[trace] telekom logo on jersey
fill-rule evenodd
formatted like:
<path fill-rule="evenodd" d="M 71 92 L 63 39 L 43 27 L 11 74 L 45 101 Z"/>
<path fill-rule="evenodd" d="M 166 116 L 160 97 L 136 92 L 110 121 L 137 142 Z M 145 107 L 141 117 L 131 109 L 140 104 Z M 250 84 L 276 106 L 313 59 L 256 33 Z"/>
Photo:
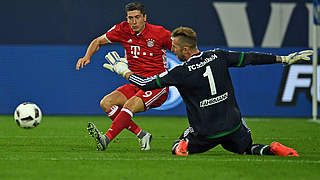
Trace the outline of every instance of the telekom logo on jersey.
<path fill-rule="evenodd" d="M 133 58 L 138 58 L 138 55 L 140 55 L 140 46 L 131 46 L 131 53 L 133 56 Z"/>
<path fill-rule="evenodd" d="M 130 47 L 131 51 L 130 52 L 133 56 L 133 58 L 140 58 L 137 56 L 141 55 L 140 50 L 140 46 L 132 46 Z M 142 52 L 143 57 L 144 56 L 149 55 L 149 56 L 153 56 L 153 53 L 150 53 Z"/>

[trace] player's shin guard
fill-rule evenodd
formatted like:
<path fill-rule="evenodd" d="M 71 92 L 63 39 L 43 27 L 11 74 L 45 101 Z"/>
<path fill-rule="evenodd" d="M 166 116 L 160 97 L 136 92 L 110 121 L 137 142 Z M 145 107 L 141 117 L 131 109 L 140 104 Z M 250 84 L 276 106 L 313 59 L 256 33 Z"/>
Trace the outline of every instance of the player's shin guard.
<path fill-rule="evenodd" d="M 248 149 L 247 154 L 258 155 L 274 155 L 274 153 L 270 150 L 270 146 L 269 145 L 259 144 L 254 144 Z"/>
<path fill-rule="evenodd" d="M 130 122 L 133 115 L 133 114 L 130 110 L 126 108 L 122 108 L 120 113 L 118 115 L 114 120 L 110 128 L 105 134 L 111 142 L 124 128 L 125 128 L 129 126 L 129 122 Z"/>

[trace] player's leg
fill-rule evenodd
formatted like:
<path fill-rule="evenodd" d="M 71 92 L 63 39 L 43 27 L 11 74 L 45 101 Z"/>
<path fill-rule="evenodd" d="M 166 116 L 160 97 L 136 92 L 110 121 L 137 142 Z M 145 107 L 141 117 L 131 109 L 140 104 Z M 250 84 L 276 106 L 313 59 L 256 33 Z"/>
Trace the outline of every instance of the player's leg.
<path fill-rule="evenodd" d="M 143 101 L 140 97 L 134 96 L 131 98 L 130 98 L 124 106 L 125 107 L 134 113 L 132 114 L 140 112 L 144 112 L 146 109 L 145 105 Z M 150 150 L 150 144 L 152 139 L 152 135 L 149 133 L 139 128 L 135 130 L 137 136 L 139 140 L 141 150 Z M 130 123 L 128 129 L 131 129 L 135 127 L 132 127 Z"/>
<path fill-rule="evenodd" d="M 100 104 L 103 110 L 109 115 L 110 119 L 115 120 L 116 118 L 120 113 L 122 109 L 121 107 L 127 102 L 129 97 L 131 97 L 134 95 L 136 91 L 140 91 L 135 89 L 136 87 L 130 84 L 128 84 L 119 88 L 113 92 L 106 96 L 101 100 Z M 92 122 L 88 124 L 88 129 L 89 133 L 95 140 L 97 144 L 97 149 L 100 150 L 105 150 L 108 144 L 114 137 L 103 135 L 102 135 Z M 140 138 L 143 134 L 144 131 L 142 130 L 129 118 L 128 120 L 128 124 L 123 127 L 128 129 L 135 134 Z M 147 133 L 150 137 L 148 138 L 151 139 L 151 134 Z M 120 131 L 124 128 L 122 127 L 121 126 Z M 123 125 L 123 123 L 120 124 Z"/>
<path fill-rule="evenodd" d="M 140 97 L 134 96 L 133 96 L 126 102 L 121 110 L 117 116 L 112 123 L 111 127 L 110 128 L 105 134 L 109 141 L 112 141 L 123 129 L 128 127 L 130 130 L 129 123 L 134 113 L 139 112 L 145 111 L 145 107 L 143 102 Z M 136 136 L 140 139 L 144 138 L 146 136 L 153 137 L 148 133 L 140 129 L 139 133 L 138 131 Z M 144 150 L 146 149 L 141 149 Z"/>
<path fill-rule="evenodd" d="M 124 95 L 119 91 L 116 90 L 111 93 L 107 95 L 100 101 L 100 105 L 101 107 L 112 120 L 116 117 L 120 110 L 119 106 L 122 107 L 123 105 L 127 100 L 126 96 Z M 94 138 L 96 142 L 97 150 L 102 150 L 102 151 L 106 149 L 110 141 L 109 140 L 106 136 L 100 133 L 100 132 L 95 125 L 91 122 L 88 123 L 88 128 L 87 128 L 90 135 Z"/>
<path fill-rule="evenodd" d="M 168 96 L 169 89 L 167 86 L 166 88 L 158 89 L 144 92 L 144 91 L 141 90 L 135 95 L 141 99 L 144 105 L 144 111 L 149 110 L 147 109 L 158 107 L 162 105 L 166 100 Z M 142 150 L 149 150 L 152 137 L 151 134 L 147 133 L 144 137 L 140 139 L 140 145 Z"/>
<path fill-rule="evenodd" d="M 121 92 L 117 90 L 116 90 L 111 93 L 103 97 L 101 101 L 100 102 L 100 106 L 109 117 L 112 120 L 114 120 L 118 113 L 120 112 L 121 108 L 125 103 L 128 100 L 126 96 Z"/>
<path fill-rule="evenodd" d="M 129 126 L 129 123 L 134 113 L 142 112 L 146 110 L 151 107 L 155 107 L 156 105 L 164 103 L 167 97 L 168 88 L 165 88 L 157 90 L 149 91 L 143 92 L 145 91 L 139 90 L 134 96 L 127 100 L 120 112 L 117 116 L 112 123 L 111 127 L 105 134 L 109 140 L 110 141 L 116 137 L 122 130 L 124 128 Z M 152 136 L 148 133 L 141 130 L 140 131 L 137 135 L 141 140 L 141 149 L 144 150 L 149 150 L 150 148 L 150 144 Z"/>
<path fill-rule="evenodd" d="M 87 128 L 90 135 L 94 138 L 96 142 L 96 146 L 98 151 L 100 150 L 102 151 L 106 149 L 109 143 L 108 139 L 102 134 L 100 132 L 93 123 L 89 122 L 88 124 L 88 128 Z"/>
<path fill-rule="evenodd" d="M 107 95 L 100 101 L 100 105 L 101 107 L 106 113 L 112 121 L 115 119 L 120 112 L 122 107 L 127 101 L 129 99 L 136 94 L 137 90 L 136 87 L 130 84 L 125 84 L 127 85 L 122 86 L 116 90 L 111 93 Z M 141 129 L 135 122 L 131 120 L 128 127 L 126 127 L 127 129 L 136 135 L 141 131 Z"/>

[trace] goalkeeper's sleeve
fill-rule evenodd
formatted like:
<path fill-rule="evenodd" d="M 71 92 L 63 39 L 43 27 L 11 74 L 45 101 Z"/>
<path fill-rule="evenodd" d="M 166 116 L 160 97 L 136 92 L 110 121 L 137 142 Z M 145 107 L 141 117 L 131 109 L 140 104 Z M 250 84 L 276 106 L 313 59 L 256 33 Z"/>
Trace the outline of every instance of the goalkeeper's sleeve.
<path fill-rule="evenodd" d="M 152 90 L 162 88 L 161 85 L 160 83 L 159 85 L 159 76 L 149 77 L 148 78 L 135 74 L 131 74 L 129 78 L 129 82 L 135 85 L 140 89 L 144 91 Z"/>
<path fill-rule="evenodd" d="M 131 83 L 135 85 L 144 91 L 158 89 L 170 86 L 174 86 L 178 87 L 184 83 L 184 78 L 186 75 L 186 73 L 189 73 L 188 70 L 185 66 L 177 66 L 172 69 L 168 71 L 166 71 L 158 75 L 152 77 L 148 77 L 148 78 L 135 74 L 130 75 L 128 79 Z"/>

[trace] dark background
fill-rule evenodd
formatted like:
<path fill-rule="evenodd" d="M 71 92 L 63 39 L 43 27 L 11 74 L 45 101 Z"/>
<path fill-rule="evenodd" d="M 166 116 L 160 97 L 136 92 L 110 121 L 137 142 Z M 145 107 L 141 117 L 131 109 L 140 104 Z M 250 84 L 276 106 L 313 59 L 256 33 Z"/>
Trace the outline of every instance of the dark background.
<path fill-rule="evenodd" d="M 1 1 L 0 10 L 0 20 L 1 24 L 0 33 L 0 44 L 87 44 L 96 37 L 104 33 L 115 24 L 125 20 L 125 15 L 124 6 L 130 1 L 124 0 L 52 0 L 48 1 L 34 0 L 23 1 L 21 0 L 11 0 L 9 1 Z M 280 0 L 253 0 L 239 1 L 225 0 L 221 1 L 213 0 L 163 0 L 159 1 L 141 0 L 140 2 L 146 6 L 147 18 L 150 23 L 163 26 L 170 31 L 179 26 L 189 26 L 197 31 L 200 45 L 226 46 L 226 42 L 223 30 L 216 11 L 212 4 L 214 2 L 247 2 L 247 12 L 254 41 L 255 46 L 259 47 L 265 32 L 271 11 L 270 2 L 277 2 L 281 3 L 292 2 L 296 3 L 296 7 L 293 11 L 283 46 L 294 46 L 303 47 L 308 46 L 308 14 L 306 6 L 306 2 L 313 2 L 310 0 L 292 0 L 288 1 Z"/>

